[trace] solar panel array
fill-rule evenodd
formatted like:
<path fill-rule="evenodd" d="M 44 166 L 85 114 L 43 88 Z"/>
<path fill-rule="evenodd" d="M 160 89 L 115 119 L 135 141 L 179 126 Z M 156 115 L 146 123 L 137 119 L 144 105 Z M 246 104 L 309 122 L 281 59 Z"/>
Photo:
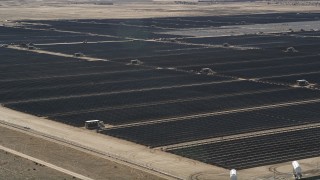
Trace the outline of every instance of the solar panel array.
<path fill-rule="evenodd" d="M 311 110 L 310 106 L 314 107 L 319 104 L 301 105 L 297 107 L 293 106 L 275 108 L 233 113 L 218 115 L 210 115 L 202 117 L 191 117 L 174 121 L 167 121 L 143 125 L 116 128 L 106 131 L 107 134 L 122 138 L 152 147 L 157 147 L 181 143 L 198 140 L 220 137 L 271 129 L 311 123 L 319 123 L 319 112 L 315 110 Z M 306 111 L 302 112 L 296 109 L 307 109 Z M 288 96 L 293 95 L 288 92 Z"/>
<path fill-rule="evenodd" d="M 165 18 L 129 20 L 90 20 L 28 21 L 38 23 L 17 27 L 0 27 L 0 44 L 12 44 L 7 48 L 0 48 L 0 103 L 7 107 L 77 127 L 83 127 L 86 120 L 99 119 L 112 126 L 101 133 L 132 141 L 154 148 L 175 147 L 167 150 L 172 153 L 227 168 L 241 169 L 292 160 L 296 151 L 299 158 L 319 156 L 319 145 L 311 142 L 315 137 L 308 137 L 318 129 L 310 129 L 213 143 L 197 144 L 215 138 L 267 130 L 319 123 L 320 90 L 290 86 L 298 79 L 306 79 L 313 83 L 318 83 L 320 70 L 319 53 L 318 31 L 258 34 L 218 37 L 194 37 L 169 34 L 165 32 L 198 27 L 202 28 L 240 25 L 317 21 L 318 14 L 305 14 L 285 13 L 283 14 L 263 14 L 252 16 L 242 16 Z M 39 53 L 16 48 L 22 44 L 31 43 L 45 53 Z M 293 146 L 293 138 L 298 138 L 300 145 L 307 147 L 304 151 Z M 203 68 L 211 68 L 215 73 L 210 75 L 198 73 Z M 130 60 L 139 59 L 144 64 L 138 65 L 130 65 Z M 84 59 L 71 56 L 77 52 L 84 53 Z M 299 52 L 284 52 L 289 47 L 293 47 Z M 86 62 L 85 58 L 95 58 L 100 60 Z M 267 145 L 270 139 L 275 139 L 274 143 Z M 63 53 L 59 55 L 52 55 L 51 52 Z M 190 144 L 185 147 L 180 144 Z M 224 42 L 230 45 L 223 46 Z M 284 149 L 287 144 L 290 148 Z"/>
<path fill-rule="evenodd" d="M 319 138 L 320 132 L 320 128 L 312 128 L 314 129 L 299 130 L 291 132 L 287 132 L 271 135 L 248 138 L 208 144 L 173 150 L 169 152 L 183 156 L 219 166 L 230 169 L 234 168 L 239 169 L 243 169 L 255 167 L 267 164 L 273 164 L 278 163 L 311 157 L 316 157 L 320 155 L 320 151 L 319 149 L 320 143 Z"/>

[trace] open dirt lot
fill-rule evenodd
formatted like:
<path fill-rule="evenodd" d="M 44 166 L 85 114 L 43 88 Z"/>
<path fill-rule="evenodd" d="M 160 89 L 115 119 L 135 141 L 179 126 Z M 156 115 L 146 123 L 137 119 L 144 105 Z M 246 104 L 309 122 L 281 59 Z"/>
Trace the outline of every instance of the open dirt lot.
<path fill-rule="evenodd" d="M 182 5 L 170 3 L 158 3 L 154 2 L 144 3 L 125 3 L 110 5 L 78 4 L 72 4 L 50 1 L 50 4 L 44 2 L 24 3 L 10 3 L 10 1 L 0 1 L 0 20 L 10 20 L 33 19 L 108 19 L 131 18 L 142 18 L 165 17 L 188 16 L 202 16 L 227 15 L 276 12 L 312 12 L 320 10 L 320 6 L 298 6 L 274 4 L 269 4 L 262 2 L 245 2 L 237 3 L 215 4 L 186 5 Z"/>
<path fill-rule="evenodd" d="M 20 157 L 7 152 L 2 150 L 0 150 L 0 179 L 5 179 L 9 180 L 18 179 L 53 179 L 64 179 L 68 180 L 73 179 L 79 179 L 58 171 L 54 170 L 43 165 Z"/>
<path fill-rule="evenodd" d="M 116 163 L 110 161 L 69 147 L 23 133 L 7 128 L 0 126 L 0 130 L 1 134 L 0 139 L 0 144 L 6 147 L 30 156 L 37 158 L 55 165 L 86 176 L 95 179 L 148 179 L 152 180 L 159 179 L 163 179 L 153 175 Z M 71 179 L 72 177 L 51 169 L 10 154 L 0 151 L 0 179 L 9 179 L 14 176 L 14 179 L 28 177 L 36 179 Z"/>

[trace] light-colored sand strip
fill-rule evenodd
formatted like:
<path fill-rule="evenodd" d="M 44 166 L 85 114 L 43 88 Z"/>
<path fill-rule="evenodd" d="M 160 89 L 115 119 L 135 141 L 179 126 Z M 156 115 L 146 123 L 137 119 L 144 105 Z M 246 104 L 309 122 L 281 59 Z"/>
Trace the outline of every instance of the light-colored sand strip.
<path fill-rule="evenodd" d="M 80 179 L 87 180 L 94 180 L 90 178 L 74 172 L 68 170 L 54 165 L 33 157 L 27 155 L 11 149 L 5 147 L 0 145 L 0 149 L 15 155 L 29 160 L 46 166 L 53 169 L 61 172 L 75 177 Z"/>
<path fill-rule="evenodd" d="M 67 54 L 54 52 L 43 50 L 30 50 L 18 47 L 19 46 L 10 46 L 7 48 L 18 50 L 24 51 L 28 51 L 42 54 L 46 54 L 53 55 L 57 56 L 64 57 L 74 58 L 74 55 Z M 81 57 L 76 57 L 77 59 L 81 59 L 89 61 L 110 61 L 106 59 L 105 59 L 89 57 L 88 56 L 85 56 Z"/>
<path fill-rule="evenodd" d="M 83 41 L 81 42 L 73 42 L 57 43 L 47 43 L 35 44 L 37 47 L 37 45 L 42 46 L 47 46 L 62 45 L 68 45 L 83 44 L 92 44 L 107 43 L 113 43 L 128 42 L 133 41 L 131 40 L 121 40 L 117 41 L 92 41 L 91 43 L 91 41 L 84 43 Z"/>

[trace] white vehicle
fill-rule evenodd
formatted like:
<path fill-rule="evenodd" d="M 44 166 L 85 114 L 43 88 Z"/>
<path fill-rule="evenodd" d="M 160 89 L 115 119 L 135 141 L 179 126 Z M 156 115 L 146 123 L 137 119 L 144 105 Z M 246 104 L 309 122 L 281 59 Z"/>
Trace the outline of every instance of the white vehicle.
<path fill-rule="evenodd" d="M 85 128 L 88 129 L 100 129 L 105 127 L 104 124 L 104 122 L 99 120 L 87 120 L 89 121 L 85 121 Z"/>
<path fill-rule="evenodd" d="M 309 84 L 309 82 L 304 79 L 300 80 L 298 80 L 296 81 L 298 86 L 308 86 Z"/>
<path fill-rule="evenodd" d="M 237 174 L 235 169 L 232 169 L 230 172 L 230 180 L 237 180 Z"/>
<path fill-rule="evenodd" d="M 293 169 L 293 174 L 296 180 L 297 179 L 301 179 L 302 177 L 302 171 L 300 166 L 298 162 L 297 161 L 293 161 L 292 163 Z"/>

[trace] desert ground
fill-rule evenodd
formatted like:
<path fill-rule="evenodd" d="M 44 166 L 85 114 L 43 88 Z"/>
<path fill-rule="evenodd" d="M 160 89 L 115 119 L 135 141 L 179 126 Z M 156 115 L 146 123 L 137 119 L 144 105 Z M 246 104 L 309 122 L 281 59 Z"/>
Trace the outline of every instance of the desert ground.
<path fill-rule="evenodd" d="M 36 162 L 22 158 L 13 154 L 7 152 L 3 150 L 0 150 L 0 159 L 1 167 L 0 169 L 1 177 L 6 177 L 4 178 L 9 180 L 18 179 L 69 179 L 67 180 L 74 179 L 79 179 L 77 178 L 52 169 Z"/>
<path fill-rule="evenodd" d="M 156 176 L 129 167 L 121 164 L 119 164 L 83 151 L 46 139 L 29 134 L 24 133 L 8 127 L 0 126 L 1 138 L 0 145 L 12 150 L 20 152 L 24 154 L 44 161 L 74 172 L 85 175 L 87 177 L 94 179 L 163 179 Z M 37 179 L 72 179 L 72 175 L 71 177 L 61 172 L 53 170 L 36 162 L 29 161 L 18 156 L 10 154 L 4 150 L 0 150 L 1 164 L 1 178 L 8 179 L 32 178 Z"/>
<path fill-rule="evenodd" d="M 315 12 L 320 10 L 320 6 L 309 5 L 295 6 L 296 5 L 269 4 L 266 2 L 242 2 L 224 3 L 210 4 L 188 5 L 183 5 L 171 3 L 157 2 L 151 2 L 145 3 L 141 2 L 137 3 L 114 3 L 114 5 L 77 4 L 67 4 L 62 1 L 50 1 L 50 3 L 42 2 L 33 2 L 23 3 L 15 1 L 0 1 L 0 20 L 7 20 L 36 19 L 107 19 L 134 18 L 172 17 L 187 16 L 201 16 L 228 15 L 260 13 L 277 12 Z"/>

